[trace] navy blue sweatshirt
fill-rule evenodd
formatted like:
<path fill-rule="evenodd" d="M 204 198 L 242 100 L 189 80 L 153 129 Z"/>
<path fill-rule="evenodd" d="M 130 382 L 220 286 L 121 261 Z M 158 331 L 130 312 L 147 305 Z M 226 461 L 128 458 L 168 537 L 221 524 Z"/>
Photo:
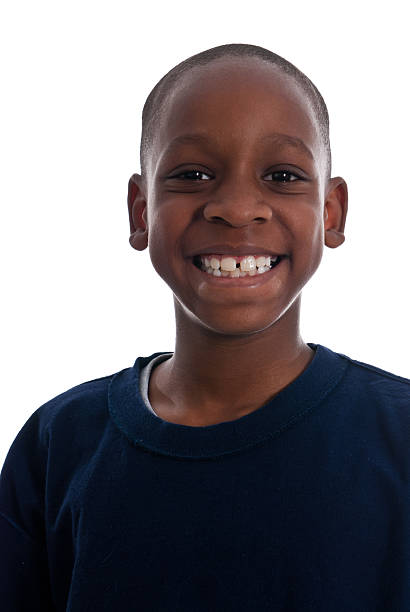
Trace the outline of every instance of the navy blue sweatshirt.
<path fill-rule="evenodd" d="M 314 612 L 410 612 L 410 381 L 311 343 L 316 352 L 306 371 L 268 403 L 240 419 L 204 427 L 192 427 L 165 422 L 149 410 L 139 393 L 139 372 L 154 356 L 137 359 L 135 365 L 116 374 L 79 385 L 45 404 L 32 415 L 15 439 L 3 467 L 0 484 L 0 605 L 2 612 L 39 611 L 101 612 L 105 611 L 194 612 Z"/>

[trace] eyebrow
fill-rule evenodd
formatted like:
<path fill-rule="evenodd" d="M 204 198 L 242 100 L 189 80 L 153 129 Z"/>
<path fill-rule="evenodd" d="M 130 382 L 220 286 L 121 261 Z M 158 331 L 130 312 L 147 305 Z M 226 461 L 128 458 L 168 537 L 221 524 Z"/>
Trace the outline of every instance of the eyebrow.
<path fill-rule="evenodd" d="M 306 154 L 310 159 L 314 160 L 313 154 L 309 147 L 300 138 L 281 133 L 273 133 L 263 136 L 262 141 L 266 141 L 267 140 L 280 147 L 290 146 Z M 208 135 L 200 133 L 194 133 L 192 134 L 186 134 L 178 136 L 171 140 L 166 149 L 166 153 L 177 145 L 182 144 L 209 143 L 212 142 Z"/>
<path fill-rule="evenodd" d="M 313 160 L 315 159 L 311 150 L 301 138 L 291 136 L 286 134 L 278 133 L 272 133 L 274 134 L 269 134 L 263 137 L 263 140 L 271 140 L 276 144 L 280 146 L 290 146 L 299 150 L 306 154 Z"/>

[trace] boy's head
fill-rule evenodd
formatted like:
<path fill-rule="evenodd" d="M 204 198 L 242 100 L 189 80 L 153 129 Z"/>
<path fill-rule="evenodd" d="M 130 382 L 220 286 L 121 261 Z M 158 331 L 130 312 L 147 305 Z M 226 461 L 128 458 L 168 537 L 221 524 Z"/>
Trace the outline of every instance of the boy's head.
<path fill-rule="evenodd" d="M 148 161 L 161 117 L 170 95 L 179 86 L 184 76 L 217 60 L 232 59 L 237 59 L 240 64 L 250 58 L 259 59 L 293 78 L 301 89 L 307 102 L 310 106 L 317 122 L 326 159 L 326 169 L 328 178 L 330 177 L 331 167 L 331 153 L 329 137 L 329 117 L 325 102 L 319 91 L 308 77 L 292 64 L 285 59 L 269 50 L 258 46 L 245 44 L 227 44 L 206 50 L 186 59 L 170 70 L 154 87 L 147 98 L 143 108 L 142 117 L 142 128 L 140 150 L 140 163 L 142 175 L 146 174 Z"/>
<path fill-rule="evenodd" d="M 330 152 L 327 109 L 321 95 L 307 77 L 285 60 L 267 50 L 250 45 L 224 45 L 189 58 L 165 75 L 150 94 L 144 107 L 141 147 L 141 176 L 134 174 L 129 183 L 130 242 L 138 250 L 149 247 L 153 266 L 174 292 L 177 315 L 187 315 L 215 331 L 234 335 L 262 331 L 286 315 L 295 321 L 298 317 L 300 292 L 320 263 L 324 243 L 333 248 L 342 243 L 347 206 L 346 183 L 340 178 L 330 178 Z M 215 275 L 204 271 L 205 255 L 219 259 L 235 257 L 240 271 L 241 258 L 253 255 L 279 256 L 277 266 L 268 271 L 237 277 Z"/>

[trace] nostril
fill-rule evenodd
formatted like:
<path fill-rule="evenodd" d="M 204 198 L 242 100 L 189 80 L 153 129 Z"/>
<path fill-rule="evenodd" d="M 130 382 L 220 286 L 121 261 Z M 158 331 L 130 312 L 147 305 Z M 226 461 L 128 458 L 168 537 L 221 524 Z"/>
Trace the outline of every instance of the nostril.
<path fill-rule="evenodd" d="M 231 226 L 236 227 L 240 227 L 246 225 L 253 222 L 260 223 L 266 223 L 267 219 L 263 217 L 257 217 L 253 219 L 249 219 L 248 221 L 236 222 L 232 219 L 228 219 L 223 217 L 217 216 L 209 216 L 208 221 L 216 223 L 220 223 Z"/>
<path fill-rule="evenodd" d="M 210 221 L 213 222 L 220 222 L 227 225 L 232 225 L 232 223 L 231 223 L 222 217 L 216 216 L 212 216 L 211 218 L 210 216 Z"/>

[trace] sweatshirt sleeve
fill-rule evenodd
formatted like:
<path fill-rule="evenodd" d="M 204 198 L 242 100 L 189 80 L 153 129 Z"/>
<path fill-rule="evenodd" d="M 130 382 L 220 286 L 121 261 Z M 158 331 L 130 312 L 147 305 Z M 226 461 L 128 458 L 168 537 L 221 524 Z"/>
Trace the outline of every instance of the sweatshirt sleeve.
<path fill-rule="evenodd" d="M 0 591 L 1 609 L 10 612 L 50 612 L 55 610 L 52 600 L 50 587 L 45 532 L 45 495 L 47 464 L 47 451 L 46 434 L 41 432 L 40 421 L 40 412 L 36 411 L 22 428 L 11 446 L 1 472 L 0 481 Z"/>

